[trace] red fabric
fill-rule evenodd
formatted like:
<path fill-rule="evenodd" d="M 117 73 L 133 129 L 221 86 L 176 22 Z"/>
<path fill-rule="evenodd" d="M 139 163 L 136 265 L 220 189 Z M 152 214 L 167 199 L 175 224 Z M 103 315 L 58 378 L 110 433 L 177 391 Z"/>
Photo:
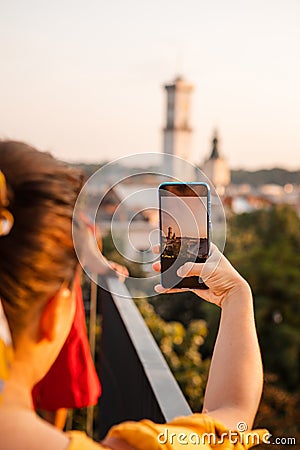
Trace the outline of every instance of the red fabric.
<path fill-rule="evenodd" d="M 68 408 L 66 409 L 80 408 L 96 404 L 98 399 L 101 394 L 101 387 L 91 355 L 87 336 L 84 307 L 81 288 L 79 280 L 79 276 L 76 276 L 75 283 L 76 305 L 76 311 L 74 321 L 69 335 L 56 360 L 44 378 L 33 388 L 32 395 L 35 408 L 38 408 L 43 410 L 54 411 L 60 408 Z"/>

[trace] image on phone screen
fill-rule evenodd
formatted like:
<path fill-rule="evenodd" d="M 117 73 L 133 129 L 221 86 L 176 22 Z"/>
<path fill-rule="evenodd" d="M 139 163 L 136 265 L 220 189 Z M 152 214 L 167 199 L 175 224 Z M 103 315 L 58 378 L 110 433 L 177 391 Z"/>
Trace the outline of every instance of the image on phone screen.
<path fill-rule="evenodd" d="M 181 278 L 177 276 L 177 269 L 188 261 L 205 263 L 209 253 L 209 187 L 203 183 L 183 184 L 185 183 L 165 183 L 160 186 L 160 221 L 161 243 L 161 278 L 163 287 L 168 288 L 190 288 L 205 289 L 207 288 L 201 279 L 195 276 L 191 277 Z"/>

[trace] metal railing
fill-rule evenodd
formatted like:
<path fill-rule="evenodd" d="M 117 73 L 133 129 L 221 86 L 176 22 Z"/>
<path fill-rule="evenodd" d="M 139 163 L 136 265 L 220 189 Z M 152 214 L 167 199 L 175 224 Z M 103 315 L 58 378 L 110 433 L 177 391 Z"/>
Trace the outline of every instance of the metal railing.
<path fill-rule="evenodd" d="M 102 395 L 99 401 L 99 410 L 97 416 L 97 434 L 99 438 L 103 438 L 111 426 L 127 420 L 139 420 L 147 418 L 159 423 L 163 423 L 172 419 L 177 416 L 191 414 L 191 410 L 153 337 L 125 286 L 116 278 L 105 278 L 106 288 L 98 288 L 97 304 L 102 317 L 100 346 L 99 355 L 96 354 L 97 368 L 100 375 L 102 387 Z M 94 306 L 91 313 L 95 315 Z M 90 303 L 96 302 L 94 297 Z"/>

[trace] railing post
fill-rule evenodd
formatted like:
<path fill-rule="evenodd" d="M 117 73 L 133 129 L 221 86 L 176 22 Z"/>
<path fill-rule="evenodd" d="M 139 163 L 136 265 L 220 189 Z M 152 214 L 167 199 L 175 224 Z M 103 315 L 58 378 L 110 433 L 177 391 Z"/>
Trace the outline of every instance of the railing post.
<path fill-rule="evenodd" d="M 97 275 L 93 274 L 91 279 L 90 298 L 89 326 L 89 342 L 91 354 L 93 361 L 95 361 L 95 350 L 96 330 L 97 308 L 97 290 L 98 286 L 93 280 L 97 278 Z M 94 406 L 88 406 L 87 411 L 87 419 L 86 428 L 87 434 L 91 437 L 93 437 L 93 428 L 94 410 Z"/>

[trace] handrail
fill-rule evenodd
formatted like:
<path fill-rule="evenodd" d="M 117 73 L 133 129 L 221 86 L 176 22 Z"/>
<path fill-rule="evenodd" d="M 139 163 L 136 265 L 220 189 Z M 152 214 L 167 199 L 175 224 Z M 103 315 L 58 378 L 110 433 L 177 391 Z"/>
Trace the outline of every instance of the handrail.
<path fill-rule="evenodd" d="M 99 420 L 100 432 L 102 438 L 113 424 L 126 420 L 138 420 L 146 418 L 162 423 L 181 415 L 188 415 L 192 412 L 165 360 L 153 337 L 125 285 L 114 277 L 106 277 L 106 289 L 101 288 L 99 297 L 102 316 L 101 354 L 99 368 L 103 391 L 99 404 L 100 408 Z"/>
<path fill-rule="evenodd" d="M 188 415 L 192 413 L 190 408 L 169 367 L 139 311 L 131 297 L 125 285 L 121 283 L 115 278 L 111 278 L 106 281 L 111 292 L 118 292 L 111 294 L 114 302 L 117 307 L 125 325 L 128 331 L 129 335 L 143 365 L 146 374 L 152 387 L 153 391 L 156 396 L 162 412 L 166 421 L 170 421 L 179 415 Z"/>

